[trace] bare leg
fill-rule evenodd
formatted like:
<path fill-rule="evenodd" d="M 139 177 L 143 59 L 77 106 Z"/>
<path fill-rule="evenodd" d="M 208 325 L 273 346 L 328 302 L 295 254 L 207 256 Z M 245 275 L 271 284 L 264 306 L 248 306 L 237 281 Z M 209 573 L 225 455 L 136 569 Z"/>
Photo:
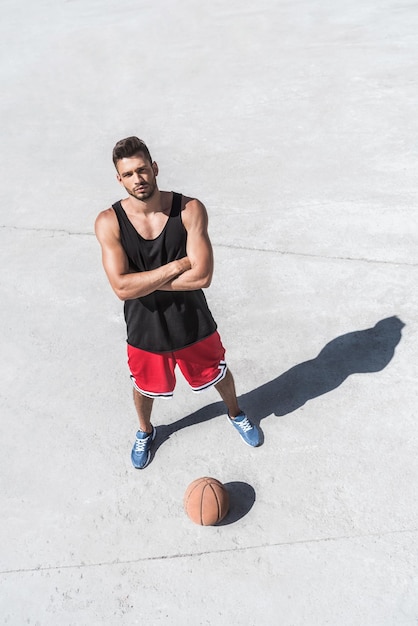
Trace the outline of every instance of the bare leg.
<path fill-rule="evenodd" d="M 215 387 L 221 396 L 223 400 L 227 406 L 229 415 L 232 419 L 241 413 L 241 409 L 239 408 L 237 399 L 236 394 L 234 380 L 232 374 L 228 368 L 226 375 L 220 382 L 215 385 Z"/>
<path fill-rule="evenodd" d="M 150 421 L 153 404 L 154 399 L 143 395 L 134 388 L 133 392 L 134 402 L 137 411 L 139 422 L 139 427 L 141 431 L 148 433 L 152 433 L 152 426 Z"/>
<path fill-rule="evenodd" d="M 228 408 L 229 419 L 233 425 L 238 431 L 245 443 L 253 447 L 260 445 L 260 434 L 258 428 L 252 424 L 246 415 L 241 410 L 238 404 L 233 377 L 230 371 L 227 369 L 227 373 L 223 380 L 216 385 L 215 386 Z"/>

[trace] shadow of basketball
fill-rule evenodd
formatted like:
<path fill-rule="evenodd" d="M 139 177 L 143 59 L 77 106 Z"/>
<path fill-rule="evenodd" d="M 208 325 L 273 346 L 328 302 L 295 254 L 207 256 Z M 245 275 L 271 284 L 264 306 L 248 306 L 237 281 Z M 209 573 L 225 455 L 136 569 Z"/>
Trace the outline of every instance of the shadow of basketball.
<path fill-rule="evenodd" d="M 251 509 L 255 502 L 256 496 L 255 492 L 252 486 L 247 483 L 239 481 L 235 481 L 233 482 L 225 483 L 224 486 L 228 493 L 229 497 L 229 512 L 223 520 L 216 524 L 216 526 L 222 526 L 234 523 L 243 518 Z"/>

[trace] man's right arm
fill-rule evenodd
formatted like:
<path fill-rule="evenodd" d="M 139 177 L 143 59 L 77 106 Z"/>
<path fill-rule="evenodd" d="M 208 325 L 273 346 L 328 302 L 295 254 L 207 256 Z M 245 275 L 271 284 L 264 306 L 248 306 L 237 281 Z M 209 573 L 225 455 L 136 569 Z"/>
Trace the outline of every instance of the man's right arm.
<path fill-rule="evenodd" d="M 120 240 L 119 224 L 113 209 L 107 209 L 99 214 L 95 223 L 95 232 L 102 249 L 102 263 L 111 286 L 119 298 L 124 301 L 145 296 L 161 288 L 164 284 L 190 269 L 191 266 L 188 257 L 173 261 L 153 270 L 134 273 L 130 272 L 128 259 Z"/>

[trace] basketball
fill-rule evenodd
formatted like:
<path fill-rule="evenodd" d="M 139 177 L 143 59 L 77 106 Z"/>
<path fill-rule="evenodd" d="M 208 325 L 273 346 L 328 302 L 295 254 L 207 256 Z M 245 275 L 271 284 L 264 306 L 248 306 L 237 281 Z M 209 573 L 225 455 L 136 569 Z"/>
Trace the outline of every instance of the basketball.
<path fill-rule="evenodd" d="M 221 482 L 216 479 L 209 477 L 203 477 L 195 480 L 189 485 L 185 493 L 184 500 L 184 507 L 187 514 L 194 523 L 204 526 L 214 525 L 222 520 L 228 512 L 229 508 L 229 497 L 227 491 Z"/>

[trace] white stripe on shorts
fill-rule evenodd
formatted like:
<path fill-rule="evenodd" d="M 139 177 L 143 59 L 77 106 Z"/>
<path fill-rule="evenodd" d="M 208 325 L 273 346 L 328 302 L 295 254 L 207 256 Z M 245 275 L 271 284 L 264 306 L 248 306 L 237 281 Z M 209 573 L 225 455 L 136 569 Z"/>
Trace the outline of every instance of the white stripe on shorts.
<path fill-rule="evenodd" d="M 138 387 L 134 377 L 131 373 L 130 377 L 133 384 L 136 390 L 140 393 L 145 396 L 153 399 L 158 398 L 171 399 L 173 396 L 173 392 L 157 393 L 146 391 Z"/>
<path fill-rule="evenodd" d="M 215 379 L 210 382 L 205 384 L 200 387 L 197 388 L 191 387 L 192 391 L 196 393 L 199 393 L 211 387 L 221 381 L 225 376 L 227 372 L 227 365 L 225 361 L 220 361 L 218 368 L 220 370 L 219 374 L 215 377 Z"/>

